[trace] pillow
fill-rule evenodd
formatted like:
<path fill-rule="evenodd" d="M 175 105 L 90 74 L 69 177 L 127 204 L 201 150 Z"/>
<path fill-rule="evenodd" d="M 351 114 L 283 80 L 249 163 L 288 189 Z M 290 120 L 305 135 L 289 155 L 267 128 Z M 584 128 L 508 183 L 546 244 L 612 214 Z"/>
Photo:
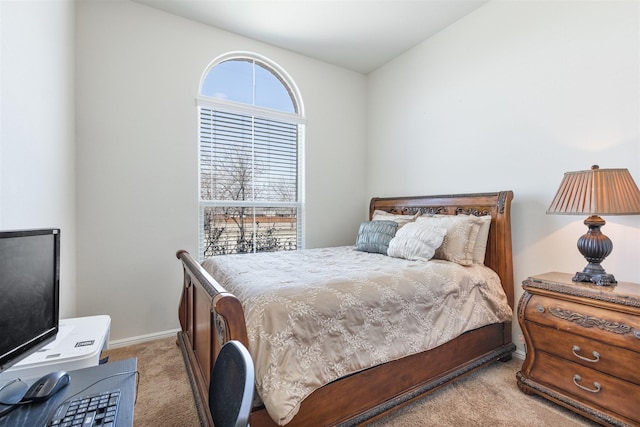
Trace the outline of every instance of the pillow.
<path fill-rule="evenodd" d="M 491 222 L 491 215 L 483 215 L 485 216 L 475 217 L 478 221 L 480 226 L 473 251 L 473 263 L 484 264 L 485 258 L 487 245 Z M 469 216 L 461 214 L 457 216 Z"/>
<path fill-rule="evenodd" d="M 398 224 L 394 221 L 366 221 L 361 223 L 356 241 L 356 249 L 360 251 L 375 253 L 387 254 L 387 249 L 391 240 L 395 235 Z"/>
<path fill-rule="evenodd" d="M 398 225 L 398 229 L 399 229 L 409 222 L 413 222 L 420 214 L 419 212 L 413 215 L 403 215 L 393 214 L 385 211 L 379 210 L 374 210 L 374 214 L 372 220 L 372 221 L 385 220 L 390 220 L 395 221 Z"/>
<path fill-rule="evenodd" d="M 445 228 L 426 223 L 411 222 L 399 229 L 394 238 L 390 241 L 387 254 L 393 257 L 411 260 L 419 260 L 417 259 L 428 260 L 433 258 L 436 250 L 442 243 L 446 233 Z"/>
<path fill-rule="evenodd" d="M 474 216 L 452 215 L 440 215 L 436 216 L 428 215 L 422 215 L 415 221 L 447 229 L 442 245 L 436 251 L 434 258 L 450 261 L 466 266 L 474 264 L 473 253 L 477 237 L 480 227 L 480 222 L 478 218 Z"/>

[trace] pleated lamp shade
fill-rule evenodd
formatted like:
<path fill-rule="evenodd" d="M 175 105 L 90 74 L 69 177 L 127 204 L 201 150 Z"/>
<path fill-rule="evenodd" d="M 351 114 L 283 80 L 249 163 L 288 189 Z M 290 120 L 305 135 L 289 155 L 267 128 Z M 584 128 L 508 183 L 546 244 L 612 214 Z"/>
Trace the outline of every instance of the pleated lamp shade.
<path fill-rule="evenodd" d="M 549 214 L 576 214 L 599 215 L 629 215 L 640 214 L 640 191 L 627 169 L 600 169 L 596 164 L 589 170 L 570 172 L 565 173 L 559 188 L 547 212 Z"/>

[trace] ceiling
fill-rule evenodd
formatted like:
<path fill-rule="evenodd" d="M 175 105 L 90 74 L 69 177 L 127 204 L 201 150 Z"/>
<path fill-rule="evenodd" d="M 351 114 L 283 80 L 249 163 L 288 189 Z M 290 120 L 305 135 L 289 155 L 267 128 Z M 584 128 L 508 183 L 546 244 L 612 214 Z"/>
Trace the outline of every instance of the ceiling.
<path fill-rule="evenodd" d="M 358 72 L 367 74 L 488 2 L 487 0 L 279 0 L 133 0 L 142 4 L 295 52 Z"/>

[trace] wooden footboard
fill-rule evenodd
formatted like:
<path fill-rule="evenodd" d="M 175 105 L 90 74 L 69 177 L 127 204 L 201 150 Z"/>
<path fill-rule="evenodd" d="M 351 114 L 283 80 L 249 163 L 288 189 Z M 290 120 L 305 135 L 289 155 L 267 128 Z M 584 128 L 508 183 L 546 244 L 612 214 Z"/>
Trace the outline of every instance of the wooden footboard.
<path fill-rule="evenodd" d="M 242 307 L 238 299 L 219 285 L 185 250 L 179 250 L 176 255 L 182 262 L 184 273 L 183 289 L 179 309 L 179 319 L 182 331 L 178 333 L 178 342 L 183 352 L 190 379 L 196 398 L 196 403 L 201 419 L 208 420 L 208 425 L 214 426 L 208 408 L 208 388 L 213 365 L 222 345 L 229 340 L 238 340 L 248 347 L 248 340 Z"/>
<path fill-rule="evenodd" d="M 428 351 L 377 366 L 335 381 L 317 390 L 302 402 L 299 412 L 288 425 L 292 427 L 316 425 L 359 425 L 377 418 L 437 389 L 458 377 L 496 360 L 510 358 L 515 347 L 511 342 L 511 323 L 489 325 L 469 332 L 447 343 Z M 205 425 L 213 426 L 208 407 L 208 388 L 211 370 L 222 343 L 233 338 L 248 346 L 247 332 L 242 307 L 238 299 L 223 288 L 184 250 L 176 252 L 184 270 L 183 290 L 179 308 L 180 331 L 178 337 L 194 392 L 199 413 Z M 454 215 L 462 213 L 478 215 L 492 215 L 491 227 L 485 264 L 498 273 L 510 305 L 513 309 L 513 279 L 511 245 L 510 204 L 514 193 L 508 192 L 445 196 L 372 199 L 371 210 L 380 209 L 392 212 L 428 212 Z M 264 408 L 257 408 L 251 415 L 251 427 L 276 426 Z M 335 396 L 349 396 L 349 399 L 336 399 Z"/>

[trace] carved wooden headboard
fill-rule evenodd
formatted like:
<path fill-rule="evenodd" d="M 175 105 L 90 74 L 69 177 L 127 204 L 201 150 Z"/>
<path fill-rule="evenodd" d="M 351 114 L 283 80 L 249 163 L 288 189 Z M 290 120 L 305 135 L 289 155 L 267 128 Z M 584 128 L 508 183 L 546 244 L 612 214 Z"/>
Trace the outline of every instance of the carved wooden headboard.
<path fill-rule="evenodd" d="M 491 215 L 491 223 L 485 259 L 485 265 L 494 270 L 499 276 L 511 307 L 514 307 L 513 269 L 511 231 L 510 208 L 513 192 L 508 190 L 495 193 L 461 194 L 428 196 L 372 198 L 370 204 L 370 218 L 372 218 L 374 210 L 382 210 L 390 213 L 411 215 L 417 213 L 441 214 L 448 215 L 467 214 L 479 216 Z"/>

